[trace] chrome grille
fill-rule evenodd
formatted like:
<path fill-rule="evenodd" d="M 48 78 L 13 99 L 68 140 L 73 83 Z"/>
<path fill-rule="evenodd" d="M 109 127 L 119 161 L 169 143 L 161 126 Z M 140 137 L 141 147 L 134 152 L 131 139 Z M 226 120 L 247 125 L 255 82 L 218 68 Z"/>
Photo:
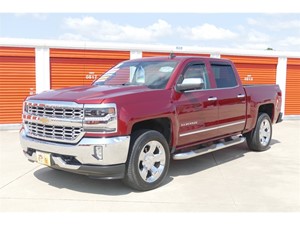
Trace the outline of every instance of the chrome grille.
<path fill-rule="evenodd" d="M 83 130 L 83 128 L 79 127 L 56 126 L 50 125 L 45 125 L 37 123 L 25 121 L 25 126 L 27 131 L 27 135 L 34 137 L 51 140 L 71 141 L 75 141 L 79 137 Z"/>
<path fill-rule="evenodd" d="M 28 103 L 26 107 L 27 107 L 27 113 L 31 115 L 44 117 L 59 118 L 63 118 L 82 119 L 83 117 L 83 110 L 82 108 L 64 107 L 54 106 L 50 106 L 38 104 L 34 104 Z"/>

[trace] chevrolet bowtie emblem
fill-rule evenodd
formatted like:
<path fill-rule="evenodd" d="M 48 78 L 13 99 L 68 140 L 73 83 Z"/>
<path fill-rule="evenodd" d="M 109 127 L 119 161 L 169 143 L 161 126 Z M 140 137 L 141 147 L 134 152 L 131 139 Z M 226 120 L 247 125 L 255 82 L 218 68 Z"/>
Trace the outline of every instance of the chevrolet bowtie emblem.
<path fill-rule="evenodd" d="M 44 124 L 48 124 L 49 120 L 50 119 L 45 118 L 41 118 L 38 120 Z"/>

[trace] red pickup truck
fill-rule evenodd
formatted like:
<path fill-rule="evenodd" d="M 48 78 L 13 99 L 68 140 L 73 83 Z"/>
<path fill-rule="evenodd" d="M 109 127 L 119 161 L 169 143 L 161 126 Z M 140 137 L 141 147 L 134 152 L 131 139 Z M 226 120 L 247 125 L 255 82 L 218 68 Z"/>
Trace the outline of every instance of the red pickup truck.
<path fill-rule="evenodd" d="M 276 123 L 281 121 L 281 91 L 278 85 L 243 86 L 233 63 L 229 60 L 203 57 L 176 57 L 172 53 L 169 57 L 161 57 L 145 58 L 125 61 L 120 63 L 105 73 L 90 86 L 80 86 L 48 91 L 27 98 L 24 103 L 23 110 L 23 125 L 20 131 L 20 141 L 26 157 L 31 161 L 40 163 L 56 169 L 68 171 L 96 178 L 111 179 L 123 179 L 124 183 L 137 190 L 144 191 L 156 188 L 162 183 L 167 174 L 171 158 L 178 160 L 186 159 L 231 146 L 247 141 L 249 148 L 256 151 L 266 150 L 269 146 L 272 135 L 272 124 Z"/>

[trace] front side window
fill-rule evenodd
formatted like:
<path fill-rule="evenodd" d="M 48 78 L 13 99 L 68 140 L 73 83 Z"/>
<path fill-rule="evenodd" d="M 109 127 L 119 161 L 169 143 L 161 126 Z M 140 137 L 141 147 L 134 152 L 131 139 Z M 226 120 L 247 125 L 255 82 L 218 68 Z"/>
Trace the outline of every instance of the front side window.
<path fill-rule="evenodd" d="M 214 76 L 217 86 L 217 88 L 224 88 L 233 87 L 237 86 L 237 83 L 235 75 L 231 65 L 221 64 L 213 64 L 211 65 L 213 72 Z"/>
<path fill-rule="evenodd" d="M 119 64 L 108 71 L 103 75 L 96 81 L 95 80 L 94 85 L 142 85 L 152 89 L 163 89 L 166 85 L 170 78 L 178 63 L 174 61 L 139 61 L 141 62 L 133 61 L 128 61 Z"/>
<path fill-rule="evenodd" d="M 210 84 L 205 64 L 190 64 L 192 65 L 188 65 L 188 66 L 185 70 L 181 79 L 179 82 L 179 84 L 183 83 L 185 79 L 201 79 L 202 83 L 203 81 L 203 87 L 200 89 L 208 89 L 210 88 Z"/>

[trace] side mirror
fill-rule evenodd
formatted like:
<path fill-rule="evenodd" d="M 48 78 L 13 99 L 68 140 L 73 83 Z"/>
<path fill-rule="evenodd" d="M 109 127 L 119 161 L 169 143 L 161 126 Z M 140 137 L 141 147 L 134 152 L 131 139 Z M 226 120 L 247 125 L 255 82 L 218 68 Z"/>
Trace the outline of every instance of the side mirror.
<path fill-rule="evenodd" d="M 190 90 L 198 89 L 202 89 L 204 86 L 204 82 L 202 78 L 185 78 L 181 84 L 177 84 L 176 87 L 176 91 L 182 92 Z"/>

